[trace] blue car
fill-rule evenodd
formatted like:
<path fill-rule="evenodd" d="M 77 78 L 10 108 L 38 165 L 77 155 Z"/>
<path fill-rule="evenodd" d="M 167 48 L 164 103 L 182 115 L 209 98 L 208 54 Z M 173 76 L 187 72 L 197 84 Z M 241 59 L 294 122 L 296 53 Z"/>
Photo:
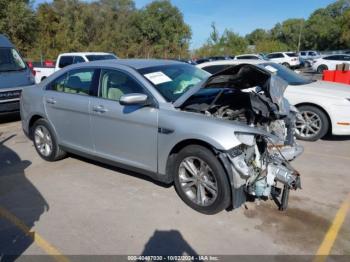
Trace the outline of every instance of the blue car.
<path fill-rule="evenodd" d="M 34 78 L 30 69 L 24 61 L 15 47 L 6 37 L 0 34 L 0 114 L 4 114 L 11 113 L 19 111 L 19 101 L 22 90 L 24 86 L 28 86 L 34 84 Z"/>

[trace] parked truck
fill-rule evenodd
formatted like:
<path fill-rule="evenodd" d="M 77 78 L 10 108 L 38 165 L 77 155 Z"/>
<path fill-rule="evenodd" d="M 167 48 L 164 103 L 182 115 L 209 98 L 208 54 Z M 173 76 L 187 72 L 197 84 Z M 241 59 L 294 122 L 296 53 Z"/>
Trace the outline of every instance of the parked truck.
<path fill-rule="evenodd" d="M 42 67 L 34 67 L 33 69 L 35 73 L 35 83 L 39 83 L 46 78 L 55 72 L 63 68 L 72 64 L 74 64 L 91 61 L 100 60 L 117 59 L 117 56 L 111 53 L 95 52 L 78 52 L 74 53 L 64 53 L 59 55 L 57 59 L 54 67 L 50 67 L 46 66 Z"/>
<path fill-rule="evenodd" d="M 26 86 L 34 85 L 34 77 L 29 67 L 24 61 L 19 53 L 15 47 L 8 38 L 0 34 L 0 114 L 6 114 L 10 113 L 19 112 L 19 101 L 22 89 Z"/>

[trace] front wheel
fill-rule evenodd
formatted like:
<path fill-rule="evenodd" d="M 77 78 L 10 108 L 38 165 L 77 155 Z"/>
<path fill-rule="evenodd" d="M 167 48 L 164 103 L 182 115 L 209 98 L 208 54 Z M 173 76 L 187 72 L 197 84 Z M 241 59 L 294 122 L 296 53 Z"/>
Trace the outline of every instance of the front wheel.
<path fill-rule="evenodd" d="M 219 212 L 228 207 L 231 202 L 229 181 L 220 161 L 217 158 L 210 150 L 205 147 L 197 145 L 192 145 L 184 148 L 179 152 L 175 159 L 175 163 L 173 172 L 176 191 L 180 197 L 187 205 L 201 213 L 208 214 L 214 214 Z"/>
<path fill-rule="evenodd" d="M 329 127 L 329 121 L 327 117 L 323 111 L 316 107 L 312 106 L 301 106 L 297 108 L 300 112 L 300 117 L 296 121 L 296 138 L 301 140 L 310 141 L 315 141 L 323 137 L 327 134 Z"/>

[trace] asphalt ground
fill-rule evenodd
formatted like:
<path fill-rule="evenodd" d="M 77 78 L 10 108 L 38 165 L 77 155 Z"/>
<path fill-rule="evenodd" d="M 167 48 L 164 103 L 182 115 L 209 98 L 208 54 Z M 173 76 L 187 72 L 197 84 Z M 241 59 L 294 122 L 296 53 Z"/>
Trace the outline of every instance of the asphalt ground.
<path fill-rule="evenodd" d="M 331 137 L 315 142 L 302 142 L 306 151 L 292 164 L 301 172 L 303 190 L 291 191 L 288 211 L 280 212 L 272 201 L 251 203 L 229 212 L 225 211 L 213 216 L 207 216 L 196 212 L 185 205 L 177 195 L 174 189 L 155 182 L 142 175 L 104 165 L 76 156 L 71 156 L 55 163 L 46 162 L 38 156 L 31 142 L 23 134 L 18 116 L 2 119 L 0 125 L 0 262 L 2 254 L 12 254 L 21 258 L 31 258 L 27 255 L 62 255 L 54 258 L 58 261 L 71 261 L 70 255 L 162 255 L 174 254 L 225 255 L 350 255 L 350 217 L 348 209 L 350 188 L 350 137 Z"/>

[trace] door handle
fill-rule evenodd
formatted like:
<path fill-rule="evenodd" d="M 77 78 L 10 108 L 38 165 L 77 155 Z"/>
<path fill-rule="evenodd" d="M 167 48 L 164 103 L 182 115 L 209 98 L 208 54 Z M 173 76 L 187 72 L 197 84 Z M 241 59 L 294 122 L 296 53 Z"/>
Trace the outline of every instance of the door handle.
<path fill-rule="evenodd" d="M 100 105 L 98 106 L 93 106 L 92 110 L 95 112 L 99 113 L 103 113 L 108 112 L 108 109 L 104 108 L 104 107 Z"/>
<path fill-rule="evenodd" d="M 49 98 L 45 101 L 49 104 L 56 104 L 56 100 L 53 98 Z"/>

